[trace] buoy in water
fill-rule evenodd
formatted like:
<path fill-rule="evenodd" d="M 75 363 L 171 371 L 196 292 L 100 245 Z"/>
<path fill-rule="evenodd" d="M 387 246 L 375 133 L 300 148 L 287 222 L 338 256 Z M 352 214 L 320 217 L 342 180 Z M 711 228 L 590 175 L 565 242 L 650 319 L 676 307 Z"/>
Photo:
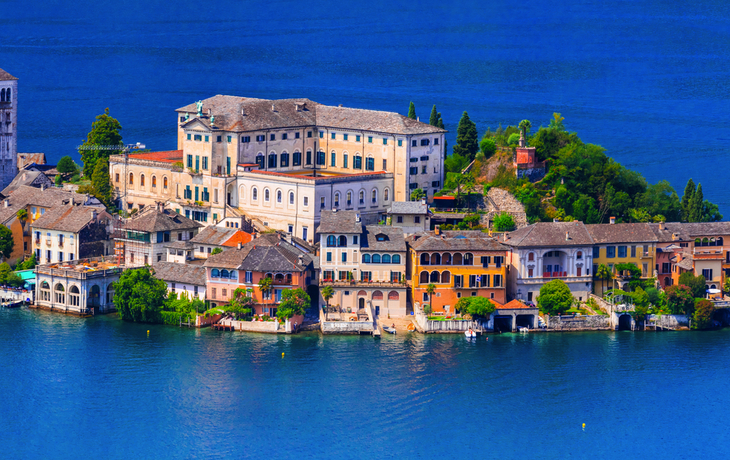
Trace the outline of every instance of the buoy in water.
<path fill-rule="evenodd" d="M 582 425 L 583 431 L 585 431 L 585 427 L 586 425 L 584 422 Z"/>
<path fill-rule="evenodd" d="M 286 353 L 282 352 L 282 358 L 284 358 L 285 354 Z"/>

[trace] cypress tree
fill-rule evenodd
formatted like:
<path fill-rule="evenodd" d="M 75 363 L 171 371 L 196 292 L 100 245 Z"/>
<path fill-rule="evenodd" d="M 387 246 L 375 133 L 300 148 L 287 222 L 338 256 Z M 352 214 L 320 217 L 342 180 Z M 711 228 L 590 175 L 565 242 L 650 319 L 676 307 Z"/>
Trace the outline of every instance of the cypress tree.
<path fill-rule="evenodd" d="M 478 140 L 476 124 L 470 120 L 467 112 L 465 111 L 460 120 L 457 129 L 457 135 L 456 144 L 453 149 L 453 154 L 458 154 L 467 158 L 471 163 L 478 151 Z"/>
<path fill-rule="evenodd" d="M 688 181 L 684 191 L 684 194 L 681 201 L 681 220 L 687 222 L 689 218 L 690 203 L 695 192 L 696 187 L 691 177 Z"/>
<path fill-rule="evenodd" d="M 409 106 L 408 117 L 409 118 L 416 120 L 417 118 L 415 107 L 414 103 L 411 101 Z"/>
<path fill-rule="evenodd" d="M 438 126 L 438 121 L 440 117 L 440 113 L 437 112 L 435 104 L 434 104 L 430 115 L 429 124 L 433 126 Z"/>
<path fill-rule="evenodd" d="M 110 206 L 112 190 L 110 182 L 108 158 L 99 158 L 96 162 L 95 168 L 92 175 L 92 185 L 94 192 L 94 196 L 107 206 Z"/>
<path fill-rule="evenodd" d="M 702 187 L 699 183 L 695 192 L 692 196 L 689 207 L 689 213 L 688 222 L 701 222 L 703 215 L 703 208 L 704 200 L 703 196 Z"/>

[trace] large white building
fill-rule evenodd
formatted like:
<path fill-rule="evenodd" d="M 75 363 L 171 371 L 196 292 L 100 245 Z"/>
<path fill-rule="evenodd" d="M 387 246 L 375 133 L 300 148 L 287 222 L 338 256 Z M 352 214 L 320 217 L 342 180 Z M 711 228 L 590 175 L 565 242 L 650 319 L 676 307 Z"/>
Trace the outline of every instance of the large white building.
<path fill-rule="evenodd" d="M 252 221 L 259 226 L 283 230 L 308 241 L 313 241 L 322 210 L 358 210 L 364 223 L 375 223 L 383 218 L 393 201 L 407 201 L 412 190 L 420 188 L 430 197 L 443 186 L 444 130 L 395 113 L 327 106 L 306 99 L 268 100 L 219 95 L 178 109 L 178 150 L 112 157 L 110 161 L 111 179 L 116 195 L 128 210 L 152 205 L 157 201 L 170 201 L 173 209 L 190 218 L 206 225 L 219 224 L 233 225 L 237 219 Z"/>
<path fill-rule="evenodd" d="M 9 185 L 18 172 L 17 163 L 17 106 L 18 96 L 17 92 L 18 84 L 18 79 L 0 68 L 0 191 Z"/>

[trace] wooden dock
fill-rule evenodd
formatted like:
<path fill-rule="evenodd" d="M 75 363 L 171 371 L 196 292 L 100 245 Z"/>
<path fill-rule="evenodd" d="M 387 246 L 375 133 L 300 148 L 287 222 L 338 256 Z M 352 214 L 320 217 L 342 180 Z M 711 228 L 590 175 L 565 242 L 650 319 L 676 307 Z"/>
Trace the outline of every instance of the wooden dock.
<path fill-rule="evenodd" d="M 224 331 L 235 331 L 235 327 L 233 325 L 229 325 L 217 323 L 212 325 L 213 330 Z"/>

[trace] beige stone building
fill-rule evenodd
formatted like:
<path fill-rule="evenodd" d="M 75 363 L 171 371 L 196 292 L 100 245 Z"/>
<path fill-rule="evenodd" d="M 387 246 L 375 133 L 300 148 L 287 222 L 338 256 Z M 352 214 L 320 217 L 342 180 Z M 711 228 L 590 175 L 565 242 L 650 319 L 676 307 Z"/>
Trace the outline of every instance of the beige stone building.
<path fill-rule="evenodd" d="M 113 231 L 113 225 L 112 216 L 103 210 L 93 207 L 69 204 L 52 208 L 41 216 L 30 225 L 33 236 L 33 248 L 38 264 L 46 264 L 114 254 L 112 243 L 108 240 Z"/>
<path fill-rule="evenodd" d="M 110 160 L 111 178 L 116 194 L 125 209 L 143 208 L 162 200 L 171 202 L 171 207 L 187 217 L 207 225 L 235 226 L 239 221 L 252 221 L 259 226 L 287 231 L 305 240 L 313 241 L 321 210 L 344 209 L 357 210 L 365 223 L 374 223 L 381 219 L 393 201 L 407 201 L 411 190 L 422 187 L 430 197 L 442 187 L 445 131 L 395 113 L 327 106 L 306 99 L 268 100 L 219 95 L 178 109 L 178 151 L 112 156 Z"/>

